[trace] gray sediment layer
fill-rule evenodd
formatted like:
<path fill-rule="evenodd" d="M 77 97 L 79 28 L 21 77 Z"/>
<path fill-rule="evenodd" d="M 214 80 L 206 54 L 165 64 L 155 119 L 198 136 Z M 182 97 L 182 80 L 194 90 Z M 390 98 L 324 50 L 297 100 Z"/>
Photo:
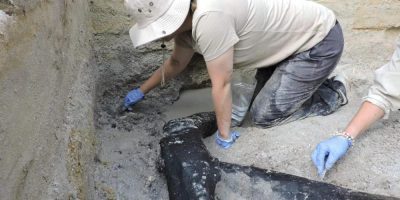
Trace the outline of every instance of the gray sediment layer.
<path fill-rule="evenodd" d="M 196 114 L 188 117 L 169 121 L 164 127 L 164 132 L 168 135 L 161 140 L 161 155 L 164 161 L 165 167 L 164 171 L 167 179 L 169 194 L 170 199 L 271 199 L 278 200 L 305 199 L 354 200 L 358 199 L 371 200 L 394 200 L 398 198 L 377 195 L 360 192 L 326 183 L 312 180 L 284 173 L 259 168 L 251 166 L 245 166 L 218 161 L 210 155 L 202 141 L 202 137 L 207 137 L 213 134 L 217 129 L 214 112 Z"/>

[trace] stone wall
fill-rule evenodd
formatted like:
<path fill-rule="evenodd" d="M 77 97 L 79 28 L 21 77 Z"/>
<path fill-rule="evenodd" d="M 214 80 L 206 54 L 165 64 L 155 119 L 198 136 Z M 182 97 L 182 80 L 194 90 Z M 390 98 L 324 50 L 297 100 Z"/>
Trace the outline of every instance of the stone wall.
<path fill-rule="evenodd" d="M 86 172 L 93 159 L 94 140 L 93 111 L 93 96 L 95 76 L 90 59 L 90 35 L 89 7 L 87 1 L 61 0 L 36 0 L 32 1 L 18 0 L 0 0 L 0 7 L 3 11 L 1 24 L 0 41 L 0 199 L 87 199 L 87 190 L 90 185 L 90 176 Z"/>

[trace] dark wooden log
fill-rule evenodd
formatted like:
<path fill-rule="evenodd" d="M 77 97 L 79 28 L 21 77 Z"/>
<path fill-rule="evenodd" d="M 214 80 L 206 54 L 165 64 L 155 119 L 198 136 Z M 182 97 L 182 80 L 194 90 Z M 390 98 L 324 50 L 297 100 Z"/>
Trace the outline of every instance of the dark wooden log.
<path fill-rule="evenodd" d="M 162 139 L 160 143 L 161 147 L 161 156 L 164 162 L 165 170 L 164 170 L 167 180 L 170 199 L 177 200 L 200 199 L 214 199 L 217 197 L 224 199 L 224 194 L 215 194 L 217 183 L 224 184 L 223 187 L 227 192 L 233 193 L 237 192 L 241 198 L 259 199 L 316 200 L 400 200 L 399 198 L 376 195 L 355 191 L 323 182 L 315 181 L 292 175 L 269 170 L 262 169 L 250 166 L 244 166 L 221 162 L 211 156 L 202 141 L 202 137 L 207 137 L 213 134 L 217 130 L 215 113 L 200 113 L 188 117 L 169 121 L 164 127 L 164 133 L 168 135 Z"/>

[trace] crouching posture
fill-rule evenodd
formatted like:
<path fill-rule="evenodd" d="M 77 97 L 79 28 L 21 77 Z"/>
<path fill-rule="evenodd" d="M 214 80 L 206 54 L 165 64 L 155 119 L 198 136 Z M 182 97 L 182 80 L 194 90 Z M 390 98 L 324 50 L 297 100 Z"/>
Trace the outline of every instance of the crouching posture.
<path fill-rule="evenodd" d="M 334 78 L 328 78 L 340 59 L 343 48 L 343 36 L 341 28 L 332 11 L 325 7 L 314 2 L 303 0 L 217 0 L 125 0 L 137 23 L 130 31 L 131 38 L 135 47 L 159 39 L 167 40 L 174 39 L 174 48 L 172 54 L 154 74 L 138 88 L 129 92 L 125 99 L 125 106 L 129 107 L 142 100 L 145 94 L 160 84 L 162 80 L 174 77 L 186 67 L 195 51 L 202 54 L 206 62 L 207 68 L 212 84 L 212 94 L 217 120 L 218 130 L 216 136 L 216 143 L 223 148 L 229 148 L 239 136 L 238 132 L 230 130 L 232 107 L 231 78 L 233 69 L 257 69 L 257 84 L 250 109 L 252 118 L 255 124 L 264 127 L 270 127 L 311 116 L 322 115 L 327 115 L 335 111 L 342 105 L 347 104 L 346 91 L 343 83 Z"/>

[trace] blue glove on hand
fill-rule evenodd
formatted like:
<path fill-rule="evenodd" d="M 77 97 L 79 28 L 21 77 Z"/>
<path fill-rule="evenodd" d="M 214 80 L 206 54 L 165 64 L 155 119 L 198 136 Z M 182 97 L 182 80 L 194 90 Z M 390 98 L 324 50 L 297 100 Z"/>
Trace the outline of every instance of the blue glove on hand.
<path fill-rule="evenodd" d="M 347 151 L 352 144 L 352 142 L 344 137 L 338 135 L 324 141 L 318 144 L 316 148 L 312 154 L 312 159 L 314 163 L 315 166 L 317 167 L 319 176 L 323 177 L 324 173 L 328 170 L 332 168 L 336 161 L 337 161 L 343 156 L 344 156 Z"/>
<path fill-rule="evenodd" d="M 144 98 L 144 95 L 142 91 L 138 88 L 137 88 L 135 89 L 134 89 L 127 94 L 124 100 L 124 104 L 125 108 L 132 106 Z"/>
<path fill-rule="evenodd" d="M 240 136 L 239 132 L 235 131 L 231 131 L 229 136 L 230 138 L 226 140 L 221 137 L 219 131 L 217 131 L 215 140 L 218 145 L 222 148 L 226 149 L 230 148 L 233 144 L 239 137 Z"/>

